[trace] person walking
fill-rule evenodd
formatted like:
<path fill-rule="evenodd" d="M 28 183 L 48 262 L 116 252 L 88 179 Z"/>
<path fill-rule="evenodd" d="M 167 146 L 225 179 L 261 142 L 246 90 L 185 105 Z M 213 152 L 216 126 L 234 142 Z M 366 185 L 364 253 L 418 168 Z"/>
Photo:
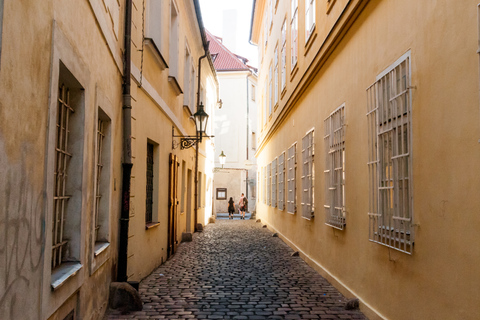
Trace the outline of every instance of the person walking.
<path fill-rule="evenodd" d="M 242 193 L 240 198 L 239 205 L 241 217 L 241 219 L 245 220 L 245 215 L 246 207 L 248 202 L 246 196 L 245 198 L 244 193 Z"/>
<path fill-rule="evenodd" d="M 232 197 L 230 197 L 230 200 L 228 202 L 228 207 L 229 219 L 233 219 L 233 215 L 235 211 L 235 204 Z"/>

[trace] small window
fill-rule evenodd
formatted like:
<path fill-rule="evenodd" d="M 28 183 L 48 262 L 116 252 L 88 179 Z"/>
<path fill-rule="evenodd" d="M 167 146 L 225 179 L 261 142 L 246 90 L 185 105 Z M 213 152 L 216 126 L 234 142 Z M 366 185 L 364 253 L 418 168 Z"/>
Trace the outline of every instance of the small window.
<path fill-rule="evenodd" d="M 252 101 L 255 101 L 256 97 L 255 99 L 255 85 L 252 84 L 251 87 L 251 97 Z"/>
<path fill-rule="evenodd" d="M 219 200 L 226 200 L 227 198 L 227 189 L 225 188 L 217 188 L 216 191 L 216 199 Z"/>
<path fill-rule="evenodd" d="M 298 0 L 291 0 L 291 70 L 293 71 L 297 63 L 298 51 Z"/>
<path fill-rule="evenodd" d="M 271 189 L 272 183 L 271 185 L 272 180 L 271 163 L 267 165 L 266 174 L 267 172 L 267 193 L 266 195 L 267 199 L 267 205 L 271 206 Z"/>
<path fill-rule="evenodd" d="M 274 159 L 272 162 L 271 166 L 271 171 L 272 179 L 271 177 L 272 189 L 272 207 L 276 207 L 277 205 L 277 159 Z"/>
<path fill-rule="evenodd" d="M 274 98 L 273 93 L 273 63 L 271 63 L 269 69 L 269 115 L 271 115 L 273 110 L 273 102 Z"/>
<path fill-rule="evenodd" d="M 277 174 L 278 184 L 278 209 L 280 210 L 284 210 L 285 196 L 285 152 L 283 152 L 278 158 L 278 170 Z"/>
<path fill-rule="evenodd" d="M 314 208 L 315 210 L 314 201 L 315 197 L 314 190 L 315 181 L 314 158 L 314 131 L 312 130 L 306 134 L 302 140 L 302 159 L 303 163 L 302 172 L 302 217 L 306 219 L 310 219 L 314 217 Z"/>
<path fill-rule="evenodd" d="M 274 98 L 273 105 L 276 106 L 278 102 L 278 78 L 279 74 L 278 61 L 278 44 L 275 48 L 274 55 Z"/>
<path fill-rule="evenodd" d="M 153 222 L 153 206 L 154 202 L 153 198 L 154 184 L 154 145 L 151 143 L 147 143 L 146 172 L 146 224 Z"/>
<path fill-rule="evenodd" d="M 282 90 L 282 93 L 286 86 L 286 20 L 284 20 L 281 31 L 281 92 Z"/>
<path fill-rule="evenodd" d="M 412 157 L 411 134 L 412 116 L 410 92 L 410 52 L 408 52 L 395 63 L 381 74 L 373 85 L 367 89 L 367 118 L 369 129 L 369 156 L 368 161 L 370 186 L 369 187 L 369 237 L 372 241 L 412 255 L 414 240 L 413 220 L 412 177 Z"/>
<path fill-rule="evenodd" d="M 306 0 L 305 7 L 305 41 L 307 42 L 312 34 L 315 26 L 315 12 L 316 8 L 315 4 L 316 0 Z"/>
<path fill-rule="evenodd" d="M 296 144 L 294 144 L 287 150 L 287 212 L 294 214 L 296 211 Z"/>
<path fill-rule="evenodd" d="M 111 139 L 110 124 L 111 122 L 109 117 L 99 107 L 98 111 L 97 122 L 96 158 L 95 189 L 96 196 L 94 210 L 95 223 L 94 232 L 95 249 L 109 241 L 109 204 L 110 182 L 110 144 Z"/>
<path fill-rule="evenodd" d="M 345 194 L 344 190 L 345 186 L 345 137 L 344 130 L 345 108 L 342 106 L 332 113 L 324 122 L 325 134 L 324 138 L 325 150 L 325 201 L 324 208 L 325 210 L 326 224 L 338 229 L 343 230 L 345 225 Z"/>

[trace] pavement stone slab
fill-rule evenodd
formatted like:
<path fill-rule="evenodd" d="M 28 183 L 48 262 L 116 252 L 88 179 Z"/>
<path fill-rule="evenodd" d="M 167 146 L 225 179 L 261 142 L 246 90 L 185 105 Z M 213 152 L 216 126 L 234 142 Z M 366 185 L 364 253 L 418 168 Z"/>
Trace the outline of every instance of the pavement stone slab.
<path fill-rule="evenodd" d="M 217 220 L 216 223 L 207 225 L 201 233 L 194 233 L 192 242 L 187 242 L 180 244 L 175 255 L 140 282 L 139 292 L 144 304 L 144 311 L 121 314 L 117 311 L 110 311 L 107 315 L 107 319 L 359 319 L 368 319 L 358 310 L 343 310 L 347 299 L 325 279 L 309 266 L 299 256 L 292 256 L 293 250 L 277 237 L 272 237 L 272 232 L 251 220 Z"/>

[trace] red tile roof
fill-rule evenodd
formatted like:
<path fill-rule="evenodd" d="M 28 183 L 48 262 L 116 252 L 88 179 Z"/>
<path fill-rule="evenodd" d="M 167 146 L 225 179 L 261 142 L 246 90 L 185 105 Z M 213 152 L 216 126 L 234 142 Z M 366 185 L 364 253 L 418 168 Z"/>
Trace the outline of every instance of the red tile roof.
<path fill-rule="evenodd" d="M 209 48 L 210 54 L 211 54 L 214 66 L 217 71 L 231 71 L 252 70 L 252 68 L 246 65 L 247 59 L 237 55 L 233 53 L 224 46 L 221 41 L 221 38 L 212 35 L 209 31 L 205 29 L 207 41 L 210 41 Z"/>

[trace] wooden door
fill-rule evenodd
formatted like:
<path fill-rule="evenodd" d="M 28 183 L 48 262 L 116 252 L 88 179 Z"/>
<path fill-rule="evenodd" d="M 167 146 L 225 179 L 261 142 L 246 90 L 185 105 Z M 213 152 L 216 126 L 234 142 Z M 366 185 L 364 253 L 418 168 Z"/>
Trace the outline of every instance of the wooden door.
<path fill-rule="evenodd" d="M 179 164 L 178 159 L 176 155 L 170 154 L 169 165 L 169 197 L 168 204 L 169 208 L 168 223 L 168 245 L 167 256 L 169 257 L 175 253 L 178 244 L 177 239 L 177 215 L 178 199 L 177 195 L 178 175 L 178 168 Z"/>

